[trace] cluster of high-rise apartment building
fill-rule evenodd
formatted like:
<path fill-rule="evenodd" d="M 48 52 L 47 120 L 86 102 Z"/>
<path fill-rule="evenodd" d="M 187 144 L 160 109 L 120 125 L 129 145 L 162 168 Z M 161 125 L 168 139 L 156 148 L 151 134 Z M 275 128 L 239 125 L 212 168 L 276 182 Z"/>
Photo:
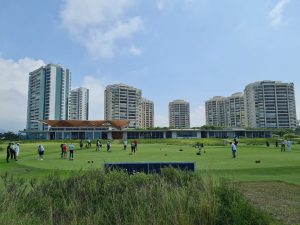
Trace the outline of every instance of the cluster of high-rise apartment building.
<path fill-rule="evenodd" d="M 89 89 L 81 87 L 71 90 L 71 74 L 70 70 L 62 66 L 50 63 L 29 73 L 28 103 L 27 116 L 27 130 L 47 130 L 48 126 L 42 123 L 43 120 L 88 120 L 89 108 Z M 154 127 L 154 102 L 142 97 L 142 90 L 136 88 L 125 84 L 115 84 L 106 86 L 104 97 L 104 120 L 129 120 L 129 128 L 141 128 L 145 129 Z M 176 100 L 169 103 L 169 126 L 176 128 L 190 128 L 190 110 L 188 102 L 181 100 Z"/>
<path fill-rule="evenodd" d="M 245 87 L 244 92 L 234 94 L 229 97 L 216 96 L 205 102 L 206 114 L 206 125 L 209 125 L 221 127 L 231 127 L 268 128 L 295 128 L 297 125 L 296 108 L 294 88 L 294 83 L 285 83 L 278 81 L 259 81 L 254 83 L 249 84 Z"/>
<path fill-rule="evenodd" d="M 123 84 L 115 84 L 113 85 L 108 85 L 105 90 L 104 97 L 105 95 L 104 108 L 104 120 L 129 120 L 129 128 L 147 128 L 154 127 L 154 103 L 151 101 L 142 97 L 142 90 Z"/>
<path fill-rule="evenodd" d="M 29 73 L 28 103 L 27 114 L 27 130 L 46 130 L 48 126 L 40 122 L 43 120 L 66 120 L 70 119 L 79 120 L 88 120 L 89 96 L 89 90 L 83 87 L 71 90 L 71 74 L 70 70 L 62 66 L 50 63 L 50 64 L 39 68 Z"/>
<path fill-rule="evenodd" d="M 234 127 L 239 128 L 243 127 L 262 128 L 295 128 L 297 124 L 294 88 L 293 83 L 284 83 L 276 81 L 261 81 L 250 84 L 246 86 L 244 92 L 235 93 L 229 97 L 216 96 L 205 102 L 206 114 L 206 125 L 222 127 Z M 50 63 L 29 73 L 28 103 L 27 116 L 27 130 L 47 130 L 48 126 L 40 121 L 49 120 L 88 120 L 89 116 L 89 89 L 81 87 L 71 90 L 71 74 L 70 70 L 62 66 Z M 106 86 L 104 97 L 104 119 L 109 121 L 116 120 L 129 120 L 128 128 L 141 128 L 145 129 L 154 127 L 154 102 L 142 97 L 142 90 L 123 84 L 115 84 Z M 169 128 L 190 128 L 190 106 L 189 102 L 182 100 L 175 100 L 169 103 Z"/>

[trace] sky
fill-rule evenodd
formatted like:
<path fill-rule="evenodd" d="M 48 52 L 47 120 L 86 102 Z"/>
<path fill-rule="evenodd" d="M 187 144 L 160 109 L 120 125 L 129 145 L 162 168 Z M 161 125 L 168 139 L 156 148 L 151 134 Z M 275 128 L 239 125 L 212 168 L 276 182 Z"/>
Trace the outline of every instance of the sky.
<path fill-rule="evenodd" d="M 191 118 L 191 126 L 200 126 L 205 124 L 205 101 L 215 96 L 229 96 L 234 93 L 243 91 L 247 84 L 262 80 L 273 80 L 294 83 L 295 87 L 298 120 L 300 116 L 300 0 L 253 0 L 249 1 L 231 0 L 87 0 L 25 0 L 0 0 L 0 130 L 8 130 L 15 131 L 24 129 L 26 125 L 28 78 L 30 72 L 50 62 L 60 64 L 70 69 L 72 73 L 72 88 L 83 86 L 90 89 L 90 119 L 104 119 L 104 94 L 105 86 L 117 83 L 124 83 L 142 90 L 142 96 L 155 102 L 155 126 L 168 126 L 168 103 L 176 99 L 182 99 L 190 102 Z"/>

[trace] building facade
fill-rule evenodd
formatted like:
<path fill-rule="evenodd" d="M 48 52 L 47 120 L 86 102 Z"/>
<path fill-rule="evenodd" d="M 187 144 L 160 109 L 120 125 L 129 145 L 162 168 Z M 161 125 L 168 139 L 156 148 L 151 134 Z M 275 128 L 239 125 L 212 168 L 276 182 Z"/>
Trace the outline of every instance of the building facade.
<path fill-rule="evenodd" d="M 268 138 L 272 137 L 272 131 L 260 129 L 256 130 L 235 129 L 217 130 L 187 129 L 150 129 L 146 130 L 134 129 L 127 129 L 129 121 L 123 120 L 110 121 L 100 120 L 87 121 L 83 120 L 79 121 L 73 120 L 47 120 L 42 121 L 49 126 L 49 130 L 37 131 L 31 130 L 24 131 L 27 139 L 35 140 L 39 139 L 44 140 L 86 140 L 109 139 L 107 140 L 116 139 L 122 140 L 135 139 L 159 139 L 192 138 L 210 138 L 234 138 L 238 137 L 255 138 Z"/>
<path fill-rule="evenodd" d="M 175 100 L 169 103 L 169 127 L 172 128 L 190 128 L 190 106 L 189 102 L 182 100 Z"/>
<path fill-rule="evenodd" d="M 116 84 L 114 85 L 108 85 L 105 90 L 105 99 L 104 104 L 105 108 L 104 110 L 105 120 L 129 120 L 129 128 L 141 128 L 141 107 L 142 91 L 139 89 L 123 84 Z"/>
<path fill-rule="evenodd" d="M 28 95 L 27 116 L 27 124 L 26 129 L 31 130 L 44 130 L 49 129 L 47 125 L 40 122 L 40 121 L 53 119 L 58 120 L 64 120 L 68 118 L 68 102 L 69 92 L 71 88 L 71 73 L 68 69 L 58 65 L 50 63 L 49 64 L 29 73 Z"/>
<path fill-rule="evenodd" d="M 225 117 L 226 109 L 226 98 L 221 96 L 216 96 L 211 99 L 205 102 L 206 121 L 206 125 L 220 127 L 225 127 L 226 125 L 226 115 Z"/>
<path fill-rule="evenodd" d="M 290 128 L 294 129 L 297 124 L 296 111 L 296 107 L 294 89 L 294 83 L 285 83 L 278 81 L 260 81 L 247 85 L 244 91 L 245 97 L 245 106 L 247 117 L 247 126 L 255 128 Z"/>
<path fill-rule="evenodd" d="M 147 129 L 149 128 L 153 128 L 154 126 L 154 105 L 153 101 L 148 100 L 144 98 L 142 98 L 141 116 L 141 128 Z"/>
<path fill-rule="evenodd" d="M 68 119 L 73 120 L 88 120 L 89 110 L 89 89 L 81 87 L 73 90 L 71 90 L 69 98 L 69 115 Z"/>
<path fill-rule="evenodd" d="M 233 128 L 238 127 L 246 127 L 246 116 L 244 100 L 244 95 L 242 92 L 238 92 L 226 98 L 225 103 L 225 108 L 226 112 L 225 113 L 225 127 L 229 127 Z"/>

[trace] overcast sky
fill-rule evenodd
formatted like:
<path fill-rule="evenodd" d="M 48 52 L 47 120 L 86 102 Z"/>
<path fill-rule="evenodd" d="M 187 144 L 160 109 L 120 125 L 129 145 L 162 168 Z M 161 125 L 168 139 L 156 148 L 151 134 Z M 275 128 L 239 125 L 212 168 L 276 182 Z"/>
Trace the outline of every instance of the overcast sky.
<path fill-rule="evenodd" d="M 0 129 L 9 130 L 23 130 L 26 124 L 28 73 L 44 64 L 51 62 L 63 65 L 72 71 L 72 88 L 83 86 L 90 88 L 90 119 L 103 119 L 105 86 L 109 84 L 124 83 L 142 89 L 143 96 L 155 102 L 155 126 L 168 126 L 168 102 L 177 99 L 182 99 L 190 102 L 192 127 L 205 124 L 205 101 L 214 96 L 227 96 L 244 90 L 245 85 L 260 80 L 279 80 L 285 82 L 294 82 L 295 86 L 298 120 L 300 116 L 300 12 L 300 0 L 254 0 L 248 1 L 232 0 L 82 0 L 0 0 Z"/>

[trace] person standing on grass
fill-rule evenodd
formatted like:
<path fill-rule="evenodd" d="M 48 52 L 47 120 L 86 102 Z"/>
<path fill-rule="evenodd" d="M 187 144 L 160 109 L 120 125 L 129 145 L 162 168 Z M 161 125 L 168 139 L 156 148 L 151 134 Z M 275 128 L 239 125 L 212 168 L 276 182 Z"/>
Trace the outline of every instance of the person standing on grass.
<path fill-rule="evenodd" d="M 69 146 L 70 154 L 69 160 L 73 160 L 74 158 L 74 148 L 75 148 L 72 142 Z"/>
<path fill-rule="evenodd" d="M 236 145 L 233 141 L 231 145 L 232 153 L 232 158 L 236 158 L 237 145 L 236 147 Z"/>
<path fill-rule="evenodd" d="M 91 141 L 92 140 L 88 139 L 88 148 L 91 148 Z"/>
<path fill-rule="evenodd" d="M 66 144 L 63 144 L 63 158 L 66 159 L 67 157 L 67 152 L 68 148 Z"/>
<path fill-rule="evenodd" d="M 81 138 L 80 143 L 80 148 L 82 151 L 83 147 L 83 140 Z"/>
<path fill-rule="evenodd" d="M 64 148 L 63 148 L 64 146 L 63 142 L 60 146 L 61 150 L 61 158 L 63 158 L 64 154 Z"/>
<path fill-rule="evenodd" d="M 14 143 L 11 143 L 10 148 L 10 158 L 12 159 L 16 159 L 15 148 L 15 147 Z"/>
<path fill-rule="evenodd" d="M 102 146 L 102 145 L 99 139 L 96 141 L 96 151 L 100 151 Z"/>
<path fill-rule="evenodd" d="M 131 142 L 131 153 L 134 154 L 135 154 L 136 150 L 136 146 L 134 142 Z"/>
<path fill-rule="evenodd" d="M 106 147 L 107 145 L 107 151 L 110 151 L 111 145 L 110 141 L 107 141 Z"/>
<path fill-rule="evenodd" d="M 292 150 L 292 141 L 288 140 L 287 143 L 287 148 L 289 152 Z"/>
<path fill-rule="evenodd" d="M 15 159 L 17 162 L 19 153 L 20 150 L 19 143 L 17 143 L 15 147 Z"/>
<path fill-rule="evenodd" d="M 125 138 L 123 141 L 123 150 L 126 150 L 127 148 L 127 140 Z"/>
<path fill-rule="evenodd" d="M 10 142 L 7 147 L 7 153 L 6 160 L 8 164 L 9 162 L 10 154 L 10 150 L 11 144 Z"/>
<path fill-rule="evenodd" d="M 42 144 L 39 144 L 38 146 L 38 150 L 39 160 L 43 160 L 44 150 L 44 148 Z"/>
<path fill-rule="evenodd" d="M 286 141 L 284 140 L 282 140 L 281 145 L 281 152 L 285 151 L 283 152 L 285 152 L 286 148 L 285 149 L 286 145 Z"/>

